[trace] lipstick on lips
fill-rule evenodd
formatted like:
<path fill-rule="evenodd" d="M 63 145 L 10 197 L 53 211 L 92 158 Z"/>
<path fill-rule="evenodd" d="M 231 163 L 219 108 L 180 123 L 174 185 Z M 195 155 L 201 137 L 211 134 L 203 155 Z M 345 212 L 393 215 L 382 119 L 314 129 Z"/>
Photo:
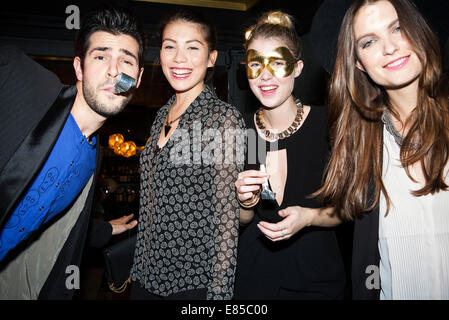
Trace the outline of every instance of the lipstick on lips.
<path fill-rule="evenodd" d="M 403 57 L 396 59 L 390 62 L 386 65 L 383 67 L 390 70 L 396 70 L 402 68 L 408 61 L 410 57 L 411 56 L 403 56 Z"/>
<path fill-rule="evenodd" d="M 173 77 L 173 78 L 181 80 L 185 79 L 189 77 L 193 70 L 190 68 L 171 68 L 171 73 Z"/>
<path fill-rule="evenodd" d="M 263 86 L 259 86 L 260 92 L 261 90 L 262 95 L 266 96 L 274 94 L 278 86 L 274 85 L 261 85 Z"/>

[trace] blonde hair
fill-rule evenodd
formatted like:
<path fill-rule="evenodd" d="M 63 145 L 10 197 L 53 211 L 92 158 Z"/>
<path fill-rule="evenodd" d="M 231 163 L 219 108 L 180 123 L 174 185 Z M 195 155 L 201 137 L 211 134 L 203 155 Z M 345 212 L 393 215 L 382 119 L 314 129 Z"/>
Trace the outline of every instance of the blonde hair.
<path fill-rule="evenodd" d="M 301 47 L 295 27 L 293 17 L 281 11 L 269 11 L 261 16 L 255 24 L 248 28 L 245 34 L 245 42 L 244 47 L 246 51 L 252 41 L 258 38 L 277 38 L 286 42 L 287 47 L 288 47 L 297 61 L 301 59 Z"/>

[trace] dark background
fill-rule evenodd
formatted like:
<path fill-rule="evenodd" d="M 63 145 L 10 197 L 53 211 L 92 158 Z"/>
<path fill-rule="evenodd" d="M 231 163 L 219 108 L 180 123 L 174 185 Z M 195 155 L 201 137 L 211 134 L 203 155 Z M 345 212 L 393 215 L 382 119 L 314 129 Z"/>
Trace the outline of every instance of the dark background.
<path fill-rule="evenodd" d="M 120 133 L 128 140 L 132 140 L 139 146 L 143 146 L 147 139 L 156 111 L 163 106 L 173 93 L 164 76 L 158 63 L 159 50 L 157 27 L 160 17 L 167 12 L 183 6 L 124 0 L 120 1 L 107 1 L 130 9 L 140 18 L 149 37 L 149 46 L 145 60 L 145 69 L 141 86 L 124 112 L 117 116 L 109 118 L 100 130 L 102 157 L 101 173 L 97 186 L 97 202 L 93 211 L 94 218 L 109 220 L 130 213 L 138 214 L 138 191 L 139 185 L 138 156 L 127 158 L 115 155 L 108 147 L 108 136 L 114 133 Z M 329 76 L 320 65 L 319 52 L 313 51 L 312 42 L 320 37 L 327 38 L 334 30 L 327 31 L 312 37 L 310 31 L 313 17 L 323 0 L 260 0 L 255 6 L 246 11 L 241 11 L 200 7 L 190 7 L 211 17 L 217 26 L 219 56 L 215 67 L 214 80 L 215 90 L 220 98 L 234 105 L 243 112 L 251 112 L 258 108 L 258 102 L 253 96 L 248 86 L 244 66 L 243 36 L 247 27 L 254 23 L 263 12 L 274 9 L 280 9 L 292 15 L 295 19 L 297 31 L 302 40 L 304 68 L 302 74 L 296 81 L 294 94 L 306 104 L 319 105 L 326 103 L 326 89 Z M 3 2 L 0 14 L 0 44 L 14 44 L 21 48 L 34 59 L 57 74 L 64 84 L 74 84 L 76 80 L 72 64 L 74 53 L 74 41 L 76 30 L 66 29 L 66 20 L 69 15 L 65 10 L 70 4 L 79 6 L 82 19 L 84 13 L 105 1 L 63 0 L 58 2 L 42 1 L 25 2 L 19 1 Z M 81 291 L 77 298 L 84 299 L 127 299 L 128 290 L 121 294 L 112 294 L 106 287 L 103 277 L 103 268 L 101 251 L 88 248 L 84 264 Z M 431 21 L 440 38 L 441 45 L 445 50 L 445 67 L 449 69 L 449 27 L 446 21 L 449 14 L 448 2 L 441 0 L 426 1 L 416 0 L 423 12 L 438 9 L 436 18 Z M 352 224 L 347 224 L 338 228 L 340 241 L 347 269 L 349 270 Z M 113 238 L 112 243 L 129 236 L 132 231 Z"/>
<path fill-rule="evenodd" d="M 217 94 L 222 99 L 234 105 L 243 112 L 248 112 L 258 108 L 258 103 L 249 89 L 244 68 L 243 36 L 246 29 L 257 20 L 261 13 L 273 9 L 281 9 L 295 17 L 297 31 L 302 39 L 304 67 L 302 75 L 296 80 L 295 95 L 307 104 L 325 104 L 327 75 L 319 63 L 319 56 L 323 52 L 315 52 L 311 43 L 319 37 L 326 39 L 336 31 L 330 30 L 318 35 L 314 34 L 315 39 L 311 39 L 310 29 L 314 15 L 323 0 L 261 0 L 248 11 L 242 11 L 201 7 L 190 7 L 211 17 L 217 26 L 219 58 L 216 64 L 214 83 Z M 70 5 L 78 5 L 82 17 L 84 13 L 106 1 L 63 0 L 58 2 L 42 1 L 25 2 L 19 1 L 9 1 L 2 4 L 0 15 L 0 44 L 14 44 L 20 47 L 39 62 L 59 75 L 65 84 L 75 84 L 75 79 L 72 64 L 74 53 L 73 46 L 76 30 L 67 30 L 65 23 L 68 16 L 65 9 Z M 118 132 L 128 133 L 124 139 L 131 139 L 141 146 L 148 137 L 148 133 L 155 111 L 166 102 L 173 93 L 165 79 L 158 64 L 159 49 L 157 27 L 160 17 L 167 12 L 183 6 L 139 1 L 120 0 L 122 1 L 107 1 L 129 8 L 139 17 L 149 38 L 149 46 L 145 61 L 145 70 L 141 86 L 125 112 L 108 120 L 101 132 L 103 136 Z M 444 0 L 415 0 L 423 13 L 432 12 L 432 18 L 428 21 L 434 24 L 435 31 L 439 34 L 442 47 L 446 46 L 446 61 L 449 60 L 448 22 L 449 8 L 448 2 Z M 107 139 L 101 139 L 102 145 L 106 145 Z"/>

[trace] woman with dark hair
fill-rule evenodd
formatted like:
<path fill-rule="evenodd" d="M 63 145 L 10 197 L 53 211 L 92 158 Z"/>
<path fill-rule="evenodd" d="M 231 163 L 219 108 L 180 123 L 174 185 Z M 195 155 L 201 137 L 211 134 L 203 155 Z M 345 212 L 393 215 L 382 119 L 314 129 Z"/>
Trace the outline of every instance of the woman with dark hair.
<path fill-rule="evenodd" d="M 131 294 L 132 299 L 231 299 L 233 294 L 234 278 L 236 262 L 239 209 L 234 184 L 238 174 L 243 169 L 244 135 L 245 122 L 236 108 L 218 99 L 212 88 L 204 83 L 208 69 L 213 67 L 217 57 L 215 27 L 196 12 L 184 10 L 164 18 L 161 24 L 161 39 L 160 60 L 163 73 L 176 93 L 158 112 L 150 132 L 150 138 L 140 158 L 141 173 L 140 208 L 137 240 L 131 276 L 133 283 Z"/>
<path fill-rule="evenodd" d="M 409 0 L 370 1 L 360 0 L 353 3 L 344 17 L 339 34 L 337 55 L 333 74 L 330 83 L 329 99 L 332 151 L 323 186 L 318 194 L 324 200 L 334 206 L 342 219 L 355 220 L 352 278 L 353 282 L 353 298 L 361 299 L 449 299 L 449 199 L 447 173 L 449 146 L 448 84 L 442 77 L 441 57 L 437 39 L 421 14 Z"/>
<path fill-rule="evenodd" d="M 300 44 L 291 16 L 279 11 L 265 13 L 246 35 L 246 69 L 250 88 L 261 104 L 259 110 L 248 117 L 248 149 L 244 171 L 240 173 L 236 183 L 238 198 L 241 206 L 240 223 L 246 226 L 240 237 L 235 292 L 235 299 L 342 299 L 344 294 L 345 275 L 341 256 L 333 227 L 340 223 L 340 219 L 332 214 L 333 208 L 322 208 L 322 204 L 308 196 L 321 187 L 321 180 L 328 153 L 327 107 L 304 105 L 292 95 L 295 80 L 301 73 L 303 67 Z M 266 171 L 260 169 L 262 164 Z"/>

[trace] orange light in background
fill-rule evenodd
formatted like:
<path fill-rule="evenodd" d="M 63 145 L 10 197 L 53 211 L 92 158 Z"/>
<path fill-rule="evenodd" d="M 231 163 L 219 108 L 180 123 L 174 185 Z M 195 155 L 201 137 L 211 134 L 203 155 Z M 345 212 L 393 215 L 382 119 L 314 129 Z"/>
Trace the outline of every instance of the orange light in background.
<path fill-rule="evenodd" d="M 116 145 L 119 145 L 124 142 L 124 138 L 123 135 L 119 134 L 113 134 L 109 136 L 109 147 L 113 149 L 114 149 Z"/>
<path fill-rule="evenodd" d="M 132 141 L 127 141 L 122 144 L 123 155 L 122 153 L 122 155 L 127 158 L 132 156 L 136 154 L 136 146 L 134 142 Z"/>
<path fill-rule="evenodd" d="M 124 139 L 123 135 L 117 133 L 109 136 L 109 147 L 113 150 L 115 154 L 123 156 L 127 158 L 136 155 L 137 151 L 138 150 L 142 150 L 145 146 L 139 147 L 136 146 L 135 142 L 131 141 L 124 141 Z"/>

